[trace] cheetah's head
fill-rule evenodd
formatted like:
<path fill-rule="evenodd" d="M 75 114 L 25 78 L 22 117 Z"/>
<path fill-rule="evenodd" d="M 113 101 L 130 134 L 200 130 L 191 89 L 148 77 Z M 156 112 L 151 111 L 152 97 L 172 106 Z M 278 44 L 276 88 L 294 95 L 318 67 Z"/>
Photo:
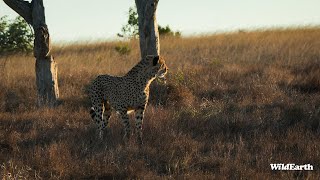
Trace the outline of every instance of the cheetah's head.
<path fill-rule="evenodd" d="M 165 75 L 167 74 L 168 69 L 163 58 L 163 57 L 155 55 L 147 55 L 146 59 L 149 63 L 150 61 L 150 66 L 151 68 L 149 69 L 154 77 L 162 79 L 165 79 Z M 151 64 L 152 61 L 152 66 Z"/>

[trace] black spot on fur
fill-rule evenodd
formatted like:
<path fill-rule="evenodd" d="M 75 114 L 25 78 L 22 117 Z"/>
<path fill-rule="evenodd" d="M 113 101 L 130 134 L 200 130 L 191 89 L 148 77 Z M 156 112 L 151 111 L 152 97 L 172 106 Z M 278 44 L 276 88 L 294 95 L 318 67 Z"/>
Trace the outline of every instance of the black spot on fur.
<path fill-rule="evenodd" d="M 95 116 L 96 115 L 94 109 L 92 107 L 90 110 L 90 115 L 93 120 Z"/>
<path fill-rule="evenodd" d="M 159 56 L 155 56 L 153 60 L 153 66 L 156 66 L 158 64 L 159 60 Z"/>

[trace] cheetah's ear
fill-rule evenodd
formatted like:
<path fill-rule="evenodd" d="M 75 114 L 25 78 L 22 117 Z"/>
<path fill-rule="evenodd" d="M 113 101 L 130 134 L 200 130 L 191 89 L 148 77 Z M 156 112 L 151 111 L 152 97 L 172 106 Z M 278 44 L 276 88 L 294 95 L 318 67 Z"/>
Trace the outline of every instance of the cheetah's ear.
<path fill-rule="evenodd" d="M 159 62 L 159 56 L 154 56 L 153 61 L 153 66 L 157 65 Z"/>

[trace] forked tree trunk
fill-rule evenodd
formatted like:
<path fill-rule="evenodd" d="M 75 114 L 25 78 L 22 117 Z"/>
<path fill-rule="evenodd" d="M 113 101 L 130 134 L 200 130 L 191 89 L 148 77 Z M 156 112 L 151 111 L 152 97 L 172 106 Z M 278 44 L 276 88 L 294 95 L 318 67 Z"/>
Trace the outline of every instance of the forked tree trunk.
<path fill-rule="evenodd" d="M 59 96 L 58 83 L 57 70 L 57 66 L 50 52 L 51 48 L 50 43 L 50 37 L 47 25 L 45 19 L 45 10 L 43 4 L 43 0 L 34 0 L 30 3 L 26 1 L 20 0 L 3 0 L 6 4 L 20 15 L 33 27 L 35 35 L 34 46 L 34 55 L 36 59 L 35 67 L 36 73 L 36 82 L 38 93 L 38 105 L 41 106 L 47 105 L 49 106 L 53 106 L 57 104 L 57 100 Z"/>
<path fill-rule="evenodd" d="M 141 57 L 143 58 L 147 55 L 160 55 L 160 46 L 159 37 L 158 26 L 156 18 L 156 13 L 158 2 L 160 0 L 135 0 L 136 6 L 137 6 L 138 18 L 139 29 L 140 47 Z"/>

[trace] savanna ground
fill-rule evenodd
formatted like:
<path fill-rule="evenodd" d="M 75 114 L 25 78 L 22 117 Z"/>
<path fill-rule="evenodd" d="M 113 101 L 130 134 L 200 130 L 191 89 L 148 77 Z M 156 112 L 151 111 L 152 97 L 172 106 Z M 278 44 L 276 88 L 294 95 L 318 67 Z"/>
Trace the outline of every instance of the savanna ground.
<path fill-rule="evenodd" d="M 152 85 L 150 103 L 146 110 L 144 125 L 144 145 L 140 149 L 133 137 L 126 146 L 122 139 L 123 127 L 116 114 L 112 115 L 107 133 L 103 142 L 97 142 L 96 128 L 88 113 L 90 105 L 86 90 L 91 80 L 99 74 L 123 75 L 138 61 L 139 53 L 138 42 L 133 40 L 129 43 L 111 42 L 88 44 L 59 45 L 54 47 L 53 54 L 59 65 L 59 85 L 62 104 L 53 109 L 36 107 L 34 59 L 31 55 L 13 55 L 0 58 L 1 73 L 0 78 L 0 175 L 5 179 L 16 178 L 71 179 L 86 178 L 91 179 L 118 178 L 172 178 L 205 179 L 221 178 L 236 179 L 292 179 L 320 179 L 320 124 L 320 27 L 310 28 L 267 30 L 250 32 L 239 32 L 188 38 L 161 38 L 161 52 L 170 67 L 166 85 L 158 81 Z M 281 163 L 312 164 L 315 171 L 271 171 L 269 163 Z M 114 49 L 118 45 L 131 49 L 130 54 Z"/>

